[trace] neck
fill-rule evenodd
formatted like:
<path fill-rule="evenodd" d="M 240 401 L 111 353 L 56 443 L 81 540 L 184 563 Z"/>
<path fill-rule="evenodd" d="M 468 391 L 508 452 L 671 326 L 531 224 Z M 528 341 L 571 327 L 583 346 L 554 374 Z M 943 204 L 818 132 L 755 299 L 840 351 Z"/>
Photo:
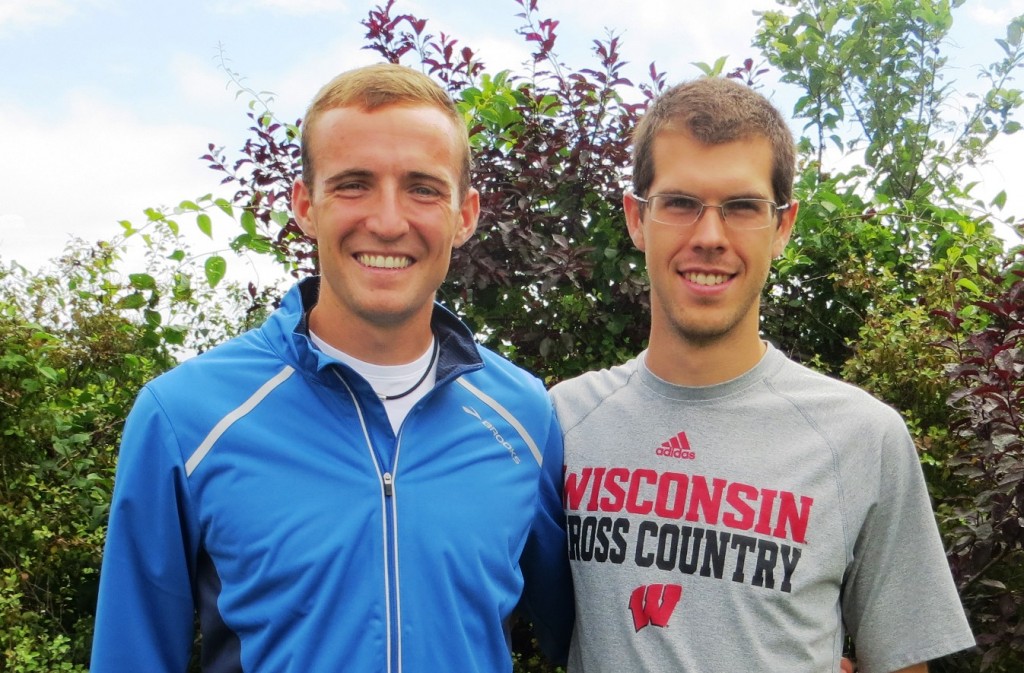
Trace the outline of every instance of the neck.
<path fill-rule="evenodd" d="M 326 312 L 318 310 L 319 306 L 314 306 L 309 315 L 309 328 L 333 347 L 361 361 L 378 365 L 398 365 L 412 362 L 424 354 L 429 347 L 433 336 L 431 330 L 430 313 L 396 325 L 377 325 L 354 320 L 344 325 L 335 324 L 326 318 Z"/>
<path fill-rule="evenodd" d="M 757 365 L 766 351 L 766 345 L 757 334 L 742 337 L 729 335 L 716 339 L 699 342 L 681 337 L 673 338 L 652 331 L 649 342 L 646 358 L 647 367 L 659 378 L 678 385 L 692 387 L 713 385 L 739 377 Z"/>

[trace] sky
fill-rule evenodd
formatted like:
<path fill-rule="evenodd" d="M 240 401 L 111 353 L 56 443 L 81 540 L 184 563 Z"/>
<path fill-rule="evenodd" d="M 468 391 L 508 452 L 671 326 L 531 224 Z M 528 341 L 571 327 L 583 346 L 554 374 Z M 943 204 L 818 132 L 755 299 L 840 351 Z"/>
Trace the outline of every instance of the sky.
<path fill-rule="evenodd" d="M 243 76 L 251 89 L 272 92 L 276 116 L 294 122 L 320 86 L 342 70 L 381 60 L 365 46 L 362 18 L 383 0 L 177 0 L 171 3 L 136 0 L 0 0 L 0 263 L 17 262 L 34 270 L 60 254 L 72 236 L 91 241 L 117 237 L 120 219 L 142 224 L 144 208 L 171 205 L 218 190 L 219 176 L 198 159 L 211 143 L 233 152 L 246 140 L 248 96 L 239 97 L 222 64 Z M 626 74 L 640 81 L 653 60 L 672 83 L 701 75 L 692 62 L 710 62 L 727 55 L 732 66 L 758 54 L 750 45 L 758 24 L 755 12 L 776 8 L 772 0 L 720 0 L 716 2 L 683 2 L 679 0 L 539 0 L 540 16 L 559 20 L 557 50 L 564 63 L 577 68 L 595 64 L 588 49 L 611 29 L 623 39 L 622 56 L 631 63 Z M 473 49 L 491 71 L 517 67 L 528 58 L 529 48 L 516 33 L 521 9 L 515 0 L 397 0 L 393 13 L 409 13 L 428 20 L 428 32 L 448 34 Z M 956 11 L 949 56 L 963 87 L 976 80 L 977 68 L 1001 55 L 994 39 L 1003 37 L 1010 18 L 1024 13 L 1024 0 L 970 0 Z M 991 151 L 992 164 L 979 171 L 984 195 L 1008 191 L 1008 211 L 1024 212 L 1024 132 L 1003 140 Z M 765 91 L 788 116 L 795 94 L 781 86 Z M 222 244 L 196 236 L 193 250 L 214 249 Z"/>

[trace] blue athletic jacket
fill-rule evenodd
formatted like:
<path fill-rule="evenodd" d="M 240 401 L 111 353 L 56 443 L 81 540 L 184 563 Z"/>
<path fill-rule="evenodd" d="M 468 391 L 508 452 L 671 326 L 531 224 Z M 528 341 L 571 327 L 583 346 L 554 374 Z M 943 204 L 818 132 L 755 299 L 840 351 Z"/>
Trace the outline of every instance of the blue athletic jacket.
<path fill-rule="evenodd" d="M 305 313 L 317 300 L 318 278 L 294 287 L 263 326 L 182 364 L 144 387 L 128 419 L 123 436 L 102 570 L 91 673 L 185 673 L 193 646 L 195 614 L 200 622 L 204 673 L 318 673 L 454 673 L 511 671 L 507 621 L 521 599 L 551 655 L 564 656 L 571 629 L 572 603 L 561 498 L 562 437 L 545 389 L 535 378 L 474 343 L 471 332 L 442 306 L 434 306 L 433 327 L 440 345 L 436 386 L 410 411 L 396 438 L 380 402 L 361 376 L 315 349 L 307 336 Z"/>

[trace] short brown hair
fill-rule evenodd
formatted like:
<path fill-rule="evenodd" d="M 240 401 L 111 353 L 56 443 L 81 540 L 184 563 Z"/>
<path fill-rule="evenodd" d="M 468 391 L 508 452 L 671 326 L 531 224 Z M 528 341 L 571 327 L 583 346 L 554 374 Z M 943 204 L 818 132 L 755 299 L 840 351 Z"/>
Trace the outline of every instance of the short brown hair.
<path fill-rule="evenodd" d="M 450 96 L 435 82 L 426 75 L 408 67 L 391 63 L 382 63 L 349 70 L 337 76 L 320 89 L 309 106 L 304 118 L 300 147 L 304 182 L 312 194 L 314 168 L 308 140 L 310 132 L 322 114 L 330 110 L 343 107 L 353 107 L 369 111 L 393 105 L 419 105 L 433 107 L 441 111 L 452 121 L 463 157 L 458 184 L 460 200 L 468 192 L 471 167 L 471 158 L 466 124 Z"/>
<path fill-rule="evenodd" d="M 725 78 L 710 77 L 679 84 L 666 90 L 652 103 L 634 131 L 633 180 L 635 193 L 644 197 L 654 180 L 654 166 L 653 149 L 656 136 L 663 130 L 687 131 L 699 142 L 711 145 L 760 136 L 765 138 L 771 143 L 773 158 L 772 183 L 773 197 L 779 205 L 791 202 L 795 169 L 795 147 L 792 134 L 780 112 L 764 97 L 749 87 Z"/>

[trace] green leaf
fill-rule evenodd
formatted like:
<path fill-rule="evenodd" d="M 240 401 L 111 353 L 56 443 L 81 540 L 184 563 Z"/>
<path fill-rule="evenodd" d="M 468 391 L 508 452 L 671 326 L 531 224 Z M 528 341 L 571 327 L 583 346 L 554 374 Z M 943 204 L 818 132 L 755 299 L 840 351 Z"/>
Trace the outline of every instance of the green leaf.
<path fill-rule="evenodd" d="M 715 77 L 721 75 L 727 60 L 727 56 L 719 57 L 712 66 L 703 62 L 691 62 L 691 64 L 698 68 L 706 77 Z"/>
<path fill-rule="evenodd" d="M 135 292 L 120 299 L 117 304 L 118 308 L 125 309 L 136 309 L 141 308 L 146 305 L 147 302 L 145 296 L 139 292 Z"/>
<path fill-rule="evenodd" d="M 253 213 L 249 210 L 245 210 L 240 219 L 243 230 L 251 236 L 256 236 L 256 219 Z"/>
<path fill-rule="evenodd" d="M 47 366 L 41 366 L 36 369 L 43 377 L 51 381 L 57 381 L 59 377 L 58 372 L 54 368 Z"/>
<path fill-rule="evenodd" d="M 221 209 L 222 213 L 223 212 L 230 217 L 233 217 L 233 208 L 230 202 L 222 198 L 217 198 L 214 203 Z"/>
<path fill-rule="evenodd" d="M 993 198 L 992 203 L 995 206 L 1000 209 L 1004 208 L 1006 203 L 1007 195 L 1005 191 L 1002 191 Z"/>
<path fill-rule="evenodd" d="M 184 343 L 187 332 L 186 328 L 175 326 L 167 326 L 162 332 L 163 339 L 166 343 L 174 345 L 181 345 Z"/>
<path fill-rule="evenodd" d="M 143 273 L 129 274 L 130 284 L 131 282 L 132 287 L 142 290 L 151 289 L 156 289 L 156 281 L 151 275 Z"/>
<path fill-rule="evenodd" d="M 957 280 L 956 285 L 961 288 L 965 289 L 975 295 L 980 295 L 981 291 L 977 284 L 971 280 L 967 278 L 961 278 Z"/>
<path fill-rule="evenodd" d="M 205 234 L 208 237 L 212 239 L 212 222 L 210 217 L 205 213 L 200 213 L 197 217 L 197 225 L 201 232 Z"/>
<path fill-rule="evenodd" d="M 204 269 L 207 281 L 211 288 L 216 286 L 223 278 L 226 272 L 226 262 L 224 258 L 218 255 L 208 257 L 204 265 Z"/>
<path fill-rule="evenodd" d="M 192 295 L 191 282 L 191 277 L 185 274 L 178 273 L 174 275 L 174 280 L 172 288 L 172 295 L 175 300 L 180 301 L 186 300 Z"/>
<path fill-rule="evenodd" d="M 286 227 L 289 223 L 290 219 L 290 214 L 288 211 L 280 210 L 271 211 L 271 219 L 282 228 Z"/>
<path fill-rule="evenodd" d="M 1007 42 L 1014 47 L 1020 46 L 1022 38 L 1024 34 L 1024 21 L 1022 17 L 1018 17 L 1007 26 Z"/>

